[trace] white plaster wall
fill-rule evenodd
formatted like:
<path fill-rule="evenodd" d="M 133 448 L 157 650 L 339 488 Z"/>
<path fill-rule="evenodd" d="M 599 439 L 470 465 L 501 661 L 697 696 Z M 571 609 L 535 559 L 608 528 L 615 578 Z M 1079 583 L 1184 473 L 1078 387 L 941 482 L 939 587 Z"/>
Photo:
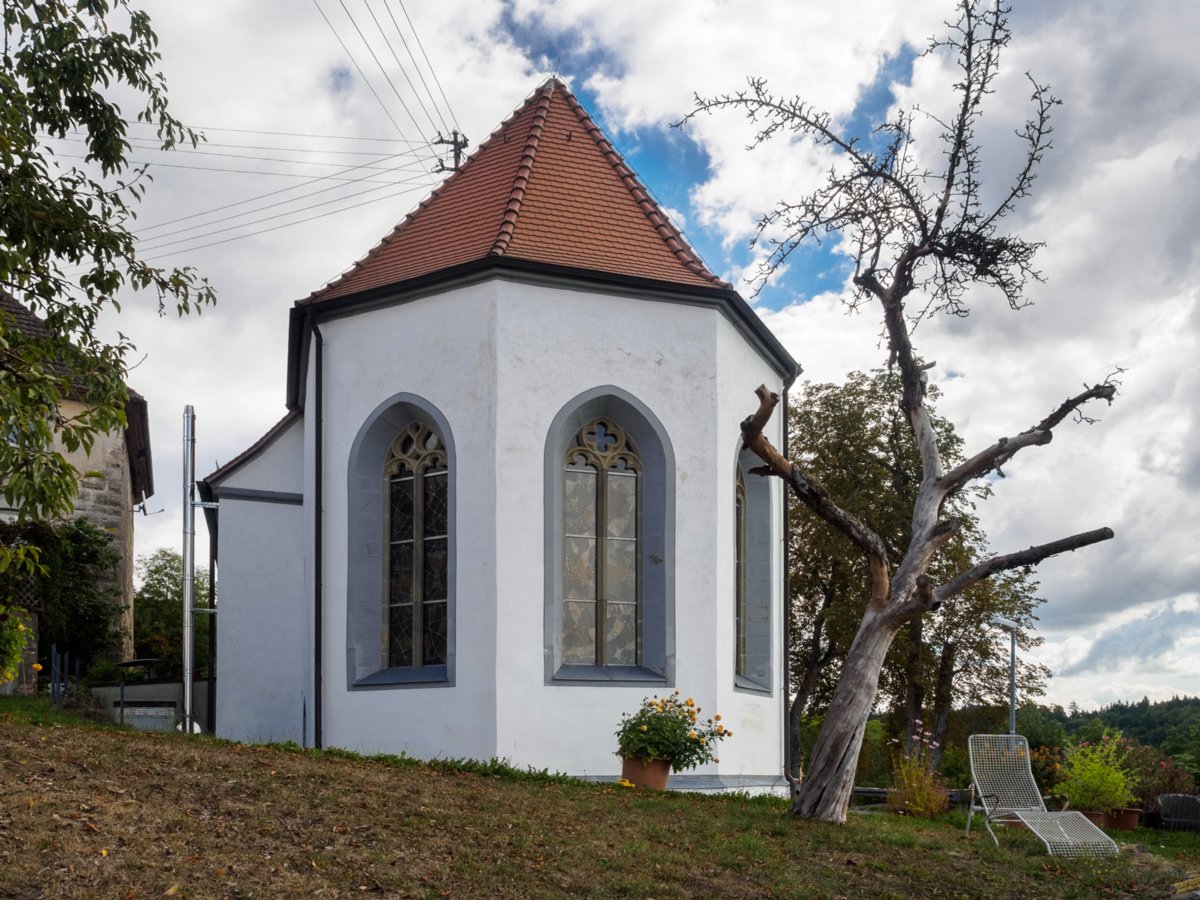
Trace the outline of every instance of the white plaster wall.
<path fill-rule="evenodd" d="M 778 386 L 778 378 L 717 311 L 700 307 L 510 283 L 503 286 L 498 319 L 497 501 L 501 526 L 497 535 L 498 628 L 498 754 L 520 764 L 579 774 L 613 774 L 616 770 L 614 731 L 623 711 L 632 711 L 656 687 L 591 684 L 545 685 L 542 646 L 544 590 L 543 481 L 541 450 L 553 418 L 567 402 L 590 388 L 610 383 L 638 397 L 667 429 L 675 460 L 675 686 L 698 701 L 707 715 L 719 709 L 738 737 L 722 746 L 721 763 L 698 769 L 697 774 L 777 774 L 782 764 L 778 693 L 768 697 L 733 691 L 733 458 L 739 422 L 749 411 L 744 400 L 761 381 Z M 738 404 L 720 402 L 728 395 L 738 395 Z"/>
<path fill-rule="evenodd" d="M 487 759 L 495 755 L 496 614 L 495 421 L 495 283 L 478 285 L 323 324 L 325 396 L 324 409 L 324 671 L 323 743 L 366 752 L 403 752 L 423 758 L 451 756 Z M 438 409 L 450 425 L 455 454 L 456 586 L 455 672 L 453 686 L 440 685 L 349 689 L 346 676 L 347 472 L 351 446 L 362 425 L 379 406 L 400 393 L 416 394 Z M 315 398 L 311 387 L 305 408 L 311 412 Z M 312 432 L 307 437 L 311 456 Z"/>
<path fill-rule="evenodd" d="M 311 608 L 305 584 L 309 570 L 302 543 L 306 506 L 253 502 L 228 498 L 221 500 L 219 536 L 219 592 L 217 626 L 218 681 L 216 707 L 218 736 L 241 741 L 302 741 L 306 701 L 309 720 L 312 715 L 311 700 L 306 700 L 309 682 L 307 661 L 311 656 L 311 644 L 306 637 Z"/>
<path fill-rule="evenodd" d="M 552 419 L 574 396 L 609 383 L 636 396 L 668 433 L 675 464 L 674 608 L 675 684 L 710 712 L 720 711 L 737 736 L 722 747 L 721 760 L 698 774 L 775 775 L 781 768 L 781 625 L 775 596 L 773 691 L 768 697 L 733 688 L 733 483 L 738 424 L 753 408 L 753 388 L 762 381 L 778 389 L 778 377 L 720 313 L 708 308 L 502 281 L 495 281 L 323 323 L 324 357 L 324 587 L 322 717 L 324 744 L 369 752 L 404 752 L 416 756 L 506 757 L 516 764 L 596 776 L 616 772 L 614 729 L 654 687 L 544 684 L 544 599 L 543 451 Z M 421 396 L 448 421 L 453 442 L 456 537 L 455 671 L 453 685 L 350 688 L 346 672 L 347 472 L 353 440 L 373 412 L 400 393 Z M 222 618 L 218 723 L 224 736 L 301 739 L 294 714 L 281 712 L 306 697 L 311 742 L 312 571 L 314 452 L 315 353 L 311 352 L 306 417 L 225 482 L 231 487 L 306 493 L 305 507 L 227 501 L 221 519 Z M 245 660 L 266 657 L 281 663 L 267 676 Z M 778 523 L 781 492 L 772 491 L 772 514 Z M 772 563 L 778 575 L 782 559 L 777 547 Z M 778 419 L 770 427 L 778 443 Z"/>
<path fill-rule="evenodd" d="M 299 493 L 303 490 L 304 467 L 304 427 L 302 418 L 296 418 L 258 456 L 246 462 L 219 483 L 223 487 L 289 493 Z"/>
<path fill-rule="evenodd" d="M 770 695 L 734 688 L 735 632 L 734 480 L 740 441 L 740 423 L 758 408 L 754 391 L 761 383 L 780 393 L 782 382 L 761 357 L 750 348 L 729 321 L 722 318 L 718 328 L 719 383 L 717 393 L 717 443 L 714 449 L 721 487 L 716 503 L 718 544 L 717 576 L 720 587 L 716 615 L 718 701 L 725 721 L 735 734 L 723 744 L 720 771 L 728 782 L 742 775 L 780 775 L 783 762 L 783 715 L 786 692 L 783 688 L 783 528 L 783 494 L 780 479 L 770 478 L 771 554 L 771 691 Z M 784 412 L 781 404 L 764 431 L 776 449 L 782 447 Z"/>

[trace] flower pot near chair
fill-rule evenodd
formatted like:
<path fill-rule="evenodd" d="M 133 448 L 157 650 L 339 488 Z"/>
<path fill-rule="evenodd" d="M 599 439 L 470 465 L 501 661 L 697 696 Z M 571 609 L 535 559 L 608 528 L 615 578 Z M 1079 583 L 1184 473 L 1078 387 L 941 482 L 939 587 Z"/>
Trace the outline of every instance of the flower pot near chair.
<path fill-rule="evenodd" d="M 644 761 L 639 759 L 622 757 L 622 779 L 636 786 L 662 790 L 666 789 L 671 769 L 670 763 L 665 760 Z"/>
<path fill-rule="evenodd" d="M 1142 810 L 1135 808 L 1119 808 L 1105 812 L 1103 825 L 1112 830 L 1131 831 L 1137 828 Z"/>

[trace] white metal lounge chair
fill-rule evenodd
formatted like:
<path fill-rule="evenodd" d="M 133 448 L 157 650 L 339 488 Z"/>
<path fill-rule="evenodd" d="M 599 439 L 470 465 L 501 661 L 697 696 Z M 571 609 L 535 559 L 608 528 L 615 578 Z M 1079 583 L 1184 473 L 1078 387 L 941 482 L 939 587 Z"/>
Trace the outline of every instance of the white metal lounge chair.
<path fill-rule="evenodd" d="M 999 842 L 992 828 L 992 822 L 1022 823 L 1042 841 L 1049 854 L 1076 857 L 1092 857 L 1116 855 L 1117 844 L 1079 811 L 1048 811 L 1032 775 L 1028 744 L 1022 735 L 970 735 L 968 744 L 972 780 L 967 825 L 968 834 L 975 811 L 982 812 L 985 827 L 997 846 Z"/>

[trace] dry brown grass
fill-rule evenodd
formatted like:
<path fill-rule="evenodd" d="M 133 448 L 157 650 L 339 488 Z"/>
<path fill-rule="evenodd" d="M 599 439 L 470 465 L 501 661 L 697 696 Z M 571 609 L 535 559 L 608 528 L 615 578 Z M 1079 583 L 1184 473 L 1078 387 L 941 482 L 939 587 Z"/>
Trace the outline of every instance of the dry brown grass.
<path fill-rule="evenodd" d="M 977 833 L 965 839 L 959 825 L 920 823 L 894 816 L 856 816 L 841 829 L 789 819 L 781 803 L 732 798 L 645 794 L 618 787 L 526 776 L 488 777 L 441 767 L 139 733 L 24 719 L 5 710 L 0 700 L 0 897 L 238 897 L 279 895 L 424 897 L 693 896 L 963 896 L 1020 897 L 1165 896 L 1181 871 L 1145 858 L 1086 863 L 1047 858 L 1020 837 L 999 851 Z"/>

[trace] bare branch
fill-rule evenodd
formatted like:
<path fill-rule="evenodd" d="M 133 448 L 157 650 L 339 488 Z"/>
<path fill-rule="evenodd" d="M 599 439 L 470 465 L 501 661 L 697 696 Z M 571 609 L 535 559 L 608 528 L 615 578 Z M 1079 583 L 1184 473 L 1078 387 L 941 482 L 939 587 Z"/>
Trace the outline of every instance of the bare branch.
<path fill-rule="evenodd" d="M 937 602 L 943 602 L 977 582 L 1000 572 L 1034 565 L 1054 555 L 1077 549 L 1114 538 L 1114 533 L 1108 526 L 1088 532 L 1078 534 L 1046 544 L 1030 547 L 1025 550 L 989 558 L 965 571 L 951 581 L 934 589 L 934 596 Z"/>
<path fill-rule="evenodd" d="M 1082 416 L 1081 407 L 1093 400 L 1101 399 L 1111 404 L 1117 392 L 1118 383 L 1111 376 L 1103 382 L 1087 389 L 1074 397 L 1069 398 L 1038 424 L 1014 437 L 1000 438 L 997 442 L 964 462 L 941 478 L 938 486 L 944 496 L 949 496 L 961 489 L 967 482 L 985 475 L 992 471 L 997 471 L 1021 450 L 1029 446 L 1050 444 L 1053 429 L 1072 414 L 1077 414 L 1085 421 L 1095 421 Z"/>
<path fill-rule="evenodd" d="M 762 433 L 780 398 L 763 384 L 754 391 L 759 400 L 759 406 L 755 413 L 742 422 L 741 429 L 744 447 L 763 460 L 766 465 L 751 471 L 758 475 L 777 475 L 788 483 L 794 495 L 820 517 L 840 531 L 866 554 L 871 564 L 873 591 L 875 597 L 877 576 L 882 579 L 883 589 L 880 600 L 886 597 L 886 586 L 888 579 L 887 550 L 881 538 L 871 529 L 854 516 L 836 504 L 822 486 L 781 455 Z"/>

